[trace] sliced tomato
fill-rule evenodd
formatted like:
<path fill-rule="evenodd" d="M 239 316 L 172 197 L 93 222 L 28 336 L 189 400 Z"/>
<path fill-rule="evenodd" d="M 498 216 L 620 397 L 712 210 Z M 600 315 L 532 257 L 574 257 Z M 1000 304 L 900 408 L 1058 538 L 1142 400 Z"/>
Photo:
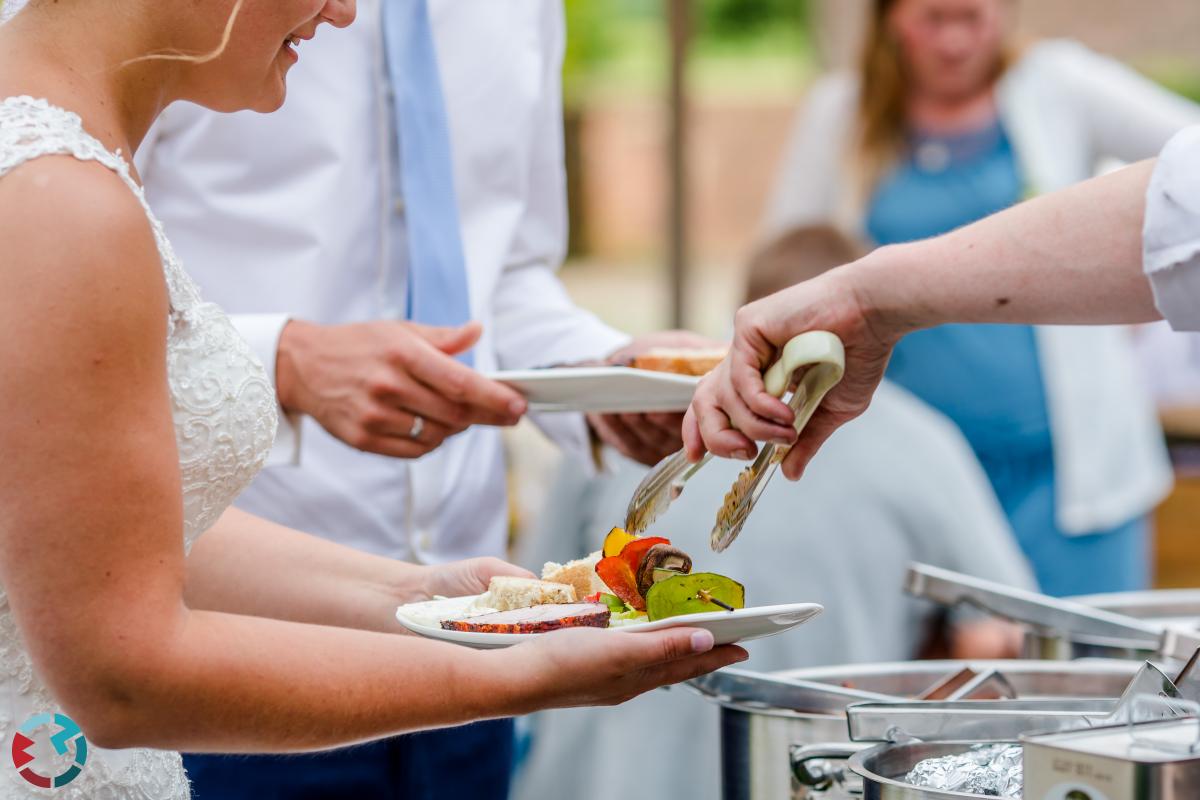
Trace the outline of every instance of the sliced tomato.
<path fill-rule="evenodd" d="M 584 598 L 583 598 L 582 602 L 592 603 L 596 603 L 600 602 L 600 598 L 601 592 L 598 591 Z"/>
<path fill-rule="evenodd" d="M 614 594 L 632 608 L 641 611 L 645 611 L 645 602 L 638 590 L 634 573 L 626 561 L 621 556 L 611 556 L 601 559 L 596 566 L 596 571 L 599 576 Z"/>
<path fill-rule="evenodd" d="M 619 556 L 629 567 L 635 576 L 643 559 L 650 548 L 658 544 L 671 544 L 668 539 L 661 537 L 646 537 L 637 539 L 626 544 L 620 552 Z"/>

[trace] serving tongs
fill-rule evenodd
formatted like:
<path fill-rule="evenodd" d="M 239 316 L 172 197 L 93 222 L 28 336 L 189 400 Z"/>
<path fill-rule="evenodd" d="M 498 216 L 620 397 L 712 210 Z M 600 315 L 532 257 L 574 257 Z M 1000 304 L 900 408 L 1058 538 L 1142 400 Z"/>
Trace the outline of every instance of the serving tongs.
<path fill-rule="evenodd" d="M 834 334 L 823 331 L 811 331 L 793 338 L 784 347 L 780 357 L 764 374 L 765 389 L 775 397 L 783 398 L 791 388 L 791 395 L 786 402 L 795 413 L 794 428 L 799 435 L 829 390 L 840 381 L 844 370 L 844 350 L 841 340 Z M 640 534 L 680 496 L 687 481 L 709 462 L 711 453 L 695 464 L 689 464 L 685 450 L 681 450 L 660 461 L 637 487 L 628 506 L 624 529 L 631 534 Z M 727 495 L 717 516 L 710 543 L 714 551 L 721 552 L 735 540 L 774 471 L 790 450 L 790 446 L 766 443 L 753 463 L 742 472 Z"/>
<path fill-rule="evenodd" d="M 1200 637 L 1195 632 L 1148 622 L 1064 599 L 1056 598 L 924 564 L 910 564 L 904 590 L 914 596 L 932 600 L 947 606 L 965 603 L 995 615 L 1053 634 L 1087 637 L 1090 641 L 1109 642 L 1123 646 L 1135 645 L 1140 649 L 1155 651 L 1163 657 L 1179 661 L 1188 660 L 1200 645 Z"/>
<path fill-rule="evenodd" d="M 841 714 L 849 704 L 873 702 L 878 703 L 897 702 L 903 699 L 897 696 L 775 674 L 757 672 L 730 667 L 689 681 L 688 686 L 704 696 L 719 702 L 750 703 L 761 706 L 787 709 L 800 712 Z"/>
<path fill-rule="evenodd" d="M 851 705 L 846 710 L 850 737 L 854 741 L 934 741 L 946 743 L 1017 742 L 1023 734 L 1060 732 L 1125 723 L 1174 718 L 1185 714 L 1182 704 L 1169 701 L 1184 699 L 1179 686 L 1191 681 L 1192 663 L 1173 681 L 1155 665 L 1146 661 L 1133 677 L 1119 698 L 1055 698 L 913 702 L 874 702 Z M 1150 710 L 1141 700 L 1148 695 L 1164 700 Z"/>

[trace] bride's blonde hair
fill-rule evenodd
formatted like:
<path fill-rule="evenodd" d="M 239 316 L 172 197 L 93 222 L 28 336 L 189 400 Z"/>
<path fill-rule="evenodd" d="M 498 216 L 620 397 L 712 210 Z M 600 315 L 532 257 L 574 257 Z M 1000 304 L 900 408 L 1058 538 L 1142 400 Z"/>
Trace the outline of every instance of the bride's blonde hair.
<path fill-rule="evenodd" d="M 220 57 L 227 47 L 231 38 L 233 29 L 242 8 L 246 0 L 237 0 L 228 18 L 223 31 L 221 40 L 215 48 L 208 53 L 199 55 L 168 51 L 159 53 L 152 53 L 130 59 L 122 63 L 121 67 L 148 60 L 166 60 L 179 61 L 197 64 L 207 63 Z M 0 0 L 0 6 L 3 5 L 4 0 Z"/>

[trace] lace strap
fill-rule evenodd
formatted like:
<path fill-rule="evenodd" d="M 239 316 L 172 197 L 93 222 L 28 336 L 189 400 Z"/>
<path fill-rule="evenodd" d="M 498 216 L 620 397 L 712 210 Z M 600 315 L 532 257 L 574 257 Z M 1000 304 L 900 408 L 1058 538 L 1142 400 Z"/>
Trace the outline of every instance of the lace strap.
<path fill-rule="evenodd" d="M 49 155 L 69 155 L 81 161 L 94 161 L 114 171 L 130 189 L 139 202 L 150 224 L 162 262 L 173 314 L 191 308 L 200 302 L 199 292 L 192 281 L 180 267 L 161 224 L 148 205 L 142 188 L 133 178 L 129 164 L 119 151 L 113 153 L 85 130 L 78 115 L 53 105 L 47 101 L 26 96 L 0 99 L 0 178 L 25 162 Z"/>

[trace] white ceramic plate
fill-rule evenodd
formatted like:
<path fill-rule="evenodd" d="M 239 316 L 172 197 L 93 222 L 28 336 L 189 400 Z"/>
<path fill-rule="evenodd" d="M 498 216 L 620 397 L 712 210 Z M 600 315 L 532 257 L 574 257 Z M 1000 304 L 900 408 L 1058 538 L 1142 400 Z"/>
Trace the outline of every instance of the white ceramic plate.
<path fill-rule="evenodd" d="M 598 367 L 565 367 L 488 373 L 487 377 L 510 386 L 525 395 L 534 411 L 567 411 L 600 413 L 669 412 L 686 410 L 700 378 L 691 376 L 614 366 Z"/>
<path fill-rule="evenodd" d="M 704 628 L 712 631 L 717 644 L 727 644 L 761 638 L 781 633 L 804 623 L 821 612 L 824 606 L 812 603 L 798 603 L 687 615 L 651 622 L 642 623 L 607 629 L 611 631 L 651 631 L 674 627 Z M 437 620 L 454 618 L 476 598 L 472 596 L 431 601 L 400 607 L 395 614 L 401 625 L 413 632 L 426 637 L 465 645 L 479 649 L 490 649 L 510 646 L 547 634 L 506 634 L 453 631 L 442 629 Z"/>

